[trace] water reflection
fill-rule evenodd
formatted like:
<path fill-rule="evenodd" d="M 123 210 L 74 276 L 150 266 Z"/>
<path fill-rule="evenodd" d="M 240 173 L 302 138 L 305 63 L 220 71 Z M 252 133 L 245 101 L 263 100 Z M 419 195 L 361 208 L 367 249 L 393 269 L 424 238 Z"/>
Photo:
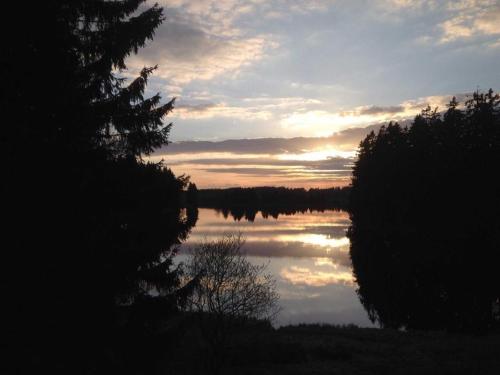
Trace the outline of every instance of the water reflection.
<path fill-rule="evenodd" d="M 353 278 L 350 270 L 344 270 L 330 260 L 324 261 L 325 258 L 318 258 L 320 259 L 314 262 L 314 266 L 320 269 L 311 270 L 310 268 L 296 266 L 296 265 L 281 269 L 280 276 L 294 285 L 323 286 L 334 283 L 338 284 L 342 283 L 346 284 L 353 285 Z"/>
<path fill-rule="evenodd" d="M 372 326 L 355 292 L 356 285 L 353 279 L 349 254 L 349 241 L 345 234 L 350 223 L 348 214 L 342 211 L 306 212 L 284 215 L 275 218 L 260 214 L 252 216 L 253 221 L 242 220 L 211 209 L 200 209 L 198 222 L 185 246 L 207 239 L 214 239 L 226 233 L 242 232 L 246 240 L 244 249 L 252 262 L 258 263 L 269 262 L 269 271 L 275 276 L 283 310 L 277 320 L 278 325 L 306 322 L 311 323 L 323 323 L 344 324 L 353 323 L 363 326 Z"/>

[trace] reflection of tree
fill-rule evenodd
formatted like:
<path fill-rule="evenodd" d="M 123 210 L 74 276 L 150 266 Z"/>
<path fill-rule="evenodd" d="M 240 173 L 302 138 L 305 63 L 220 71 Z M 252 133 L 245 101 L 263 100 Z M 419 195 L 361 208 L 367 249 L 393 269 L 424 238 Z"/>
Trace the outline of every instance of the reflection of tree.
<path fill-rule="evenodd" d="M 217 212 L 221 213 L 226 220 L 230 216 L 236 221 L 240 221 L 244 219 L 253 223 L 259 211 L 264 219 L 271 217 L 274 219 L 278 219 L 280 215 L 291 216 L 300 213 L 302 214 L 315 212 L 336 211 L 341 211 L 341 209 L 333 208 L 283 208 L 262 208 L 258 209 L 251 207 L 245 207 L 239 206 L 235 207 L 215 208 Z"/>
<path fill-rule="evenodd" d="M 496 267 L 497 253 L 500 248 L 500 220 L 496 211 L 500 204 L 500 186 L 494 172 L 500 160 L 500 136 L 499 97 L 490 91 L 486 94 L 477 93 L 467 102 L 464 110 L 459 110 L 454 99 L 443 117 L 429 109 L 422 112 L 408 129 L 392 123 L 380 130 L 378 134 L 371 133 L 361 142 L 358 160 L 354 168 L 351 198 L 351 256 L 362 302 L 373 320 L 377 320 L 384 326 L 419 328 L 449 328 L 460 329 L 492 327 L 497 318 L 494 306 L 498 307 L 499 290 Z"/>
<path fill-rule="evenodd" d="M 280 214 L 292 215 L 299 212 L 304 213 L 310 211 L 323 211 L 327 209 L 346 209 L 350 190 L 348 187 L 323 189 L 311 189 L 295 188 L 293 189 L 281 187 L 256 187 L 251 188 L 209 189 L 200 190 L 198 202 L 200 207 L 214 208 L 222 211 L 225 218 L 230 214 L 236 220 L 240 221 L 243 218 L 249 221 L 254 221 L 256 215 L 260 210 L 265 218 L 269 216 L 277 219 Z"/>

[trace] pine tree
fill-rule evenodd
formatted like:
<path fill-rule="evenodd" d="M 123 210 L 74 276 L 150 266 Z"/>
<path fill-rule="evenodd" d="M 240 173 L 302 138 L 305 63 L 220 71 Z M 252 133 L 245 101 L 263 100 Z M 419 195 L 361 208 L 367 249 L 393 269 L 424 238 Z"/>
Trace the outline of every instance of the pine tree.
<path fill-rule="evenodd" d="M 136 15 L 138 9 L 145 0 L 106 1 L 102 0 L 68 0 L 40 2 L 22 12 L 27 18 L 19 36 L 8 41 L 5 57 L 2 62 L 5 81 L 9 84 L 6 108 L 11 112 L 23 113 L 22 125 L 11 129 L 16 140 L 21 135 L 35 137 L 38 142 L 42 141 L 78 148 L 101 149 L 113 157 L 128 155 L 137 157 L 167 142 L 170 125 L 163 126 L 162 118 L 173 109 L 173 100 L 160 105 L 160 94 L 145 99 L 144 92 L 148 78 L 156 67 L 145 67 L 136 79 L 127 84 L 120 72 L 126 69 L 125 59 L 132 53 L 136 53 L 154 36 L 154 31 L 163 20 L 162 9 L 156 5 Z"/>
<path fill-rule="evenodd" d="M 13 3 L 5 13 L 20 20 L 15 33 L 4 30 L 4 53 L 0 58 L 2 81 L 1 110 L 5 117 L 13 118 L 4 126 L 0 143 L 4 178 L 1 191 L 8 201 L 4 206 L 8 221 L 5 241 L 10 244 L 3 253 L 4 263 L 12 266 L 2 276 L 10 320 L 6 332 L 18 357 L 12 357 L 19 364 L 39 370 L 44 367 L 52 372 L 114 372 L 118 363 L 124 367 L 120 371 L 134 372 L 137 366 L 145 366 L 138 354 L 124 355 L 117 342 L 130 350 L 150 350 L 148 343 L 154 335 L 154 326 L 170 313 L 175 312 L 188 289 L 178 289 L 180 273 L 173 267 L 174 245 L 186 238 L 193 220 L 181 216 L 180 194 L 188 181 L 176 177 L 165 166 L 143 162 L 142 157 L 167 142 L 171 124 L 163 125 L 163 119 L 173 108 L 174 100 L 162 104 L 160 94 L 145 98 L 146 83 L 156 67 L 145 67 L 136 79 L 129 82 L 122 77 L 127 57 L 145 45 L 163 20 L 162 9 L 156 5 L 147 8 L 143 0 L 108 1 L 104 0 L 51 0 L 27 4 L 20 2 Z"/>
<path fill-rule="evenodd" d="M 500 221 L 497 213 L 500 202 L 499 194 L 500 186 L 495 171 L 500 162 L 500 95 L 490 90 L 485 93 L 475 92 L 465 103 L 463 110 L 454 97 L 443 115 L 429 107 L 417 116 L 409 128 L 401 128 L 392 124 L 368 135 L 361 143 L 357 161 L 354 166 L 350 207 L 351 225 L 349 231 L 351 243 L 350 254 L 361 300 L 372 320 L 386 327 L 419 329 L 486 330 L 498 327 L 500 292 L 496 267 L 500 245 Z"/>

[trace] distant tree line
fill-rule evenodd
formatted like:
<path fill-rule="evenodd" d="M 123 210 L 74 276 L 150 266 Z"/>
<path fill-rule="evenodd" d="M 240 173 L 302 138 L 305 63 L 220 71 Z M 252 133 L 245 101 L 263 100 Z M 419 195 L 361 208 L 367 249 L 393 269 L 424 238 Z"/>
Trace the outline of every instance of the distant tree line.
<path fill-rule="evenodd" d="M 500 164 L 500 96 L 491 90 L 485 93 L 475 92 L 462 106 L 453 98 L 444 114 L 427 107 L 407 128 L 391 122 L 377 133 L 371 132 L 360 144 L 359 157 L 354 165 L 350 207 L 352 224 L 349 232 L 354 273 L 359 286 L 358 293 L 371 318 L 384 326 L 430 329 L 477 330 L 491 329 L 499 324 L 500 279 L 498 269 L 500 257 L 500 180 L 497 175 Z"/>
<path fill-rule="evenodd" d="M 270 216 L 277 217 L 280 213 L 289 214 L 311 210 L 340 209 L 345 209 L 348 207 L 350 187 L 337 187 L 324 189 L 314 188 L 309 189 L 299 188 L 273 187 L 252 187 L 250 188 L 206 189 L 197 190 L 197 204 L 199 207 L 220 209 L 225 215 L 231 214 L 235 219 L 239 220 L 244 217 L 248 220 L 253 221 L 257 212 L 261 211 L 264 216 Z"/>

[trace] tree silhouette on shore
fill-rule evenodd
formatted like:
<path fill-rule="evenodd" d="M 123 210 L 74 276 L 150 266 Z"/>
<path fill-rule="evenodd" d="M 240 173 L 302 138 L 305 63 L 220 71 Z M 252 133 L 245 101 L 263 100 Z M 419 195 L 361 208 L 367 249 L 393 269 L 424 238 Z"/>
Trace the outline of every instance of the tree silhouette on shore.
<path fill-rule="evenodd" d="M 167 316 L 179 308 L 188 290 L 179 288 L 179 272 L 172 262 L 176 245 L 187 236 L 196 219 L 186 217 L 181 208 L 180 196 L 188 181 L 177 177 L 163 165 L 143 162 L 142 157 L 167 142 L 170 125 L 163 125 L 163 119 L 173 108 L 174 100 L 162 104 L 160 94 L 145 97 L 146 84 L 155 67 L 144 67 L 134 80 L 125 80 L 121 74 L 126 68 L 125 59 L 145 45 L 164 18 L 160 6 L 147 7 L 142 0 L 106 1 L 49 1 L 28 3 L 18 2 L 8 7 L 12 16 L 22 15 L 22 22 L 6 43 L 1 59 L 3 88 L 1 107 L 3 115 L 11 120 L 3 126 L 1 141 L 4 211 L 6 217 L 3 259 L 7 268 L 2 277 L 7 318 L 2 322 L 13 353 L 11 360 L 20 372 L 47 371 L 51 373 L 141 373 L 154 364 L 155 342 L 159 336 L 154 328 Z"/>
<path fill-rule="evenodd" d="M 280 214 L 290 215 L 299 212 L 303 213 L 309 211 L 322 211 L 330 209 L 338 210 L 347 208 L 349 199 L 350 187 L 338 187 L 321 189 L 315 188 L 308 189 L 300 188 L 272 187 L 257 187 L 243 188 L 215 189 L 203 189 L 198 192 L 198 206 L 206 208 L 213 208 L 223 213 L 226 218 L 230 215 L 236 220 L 246 219 L 253 222 L 259 210 L 265 218 L 269 216 L 277 219 Z"/>
<path fill-rule="evenodd" d="M 454 98 L 442 116 L 436 109 L 426 108 L 407 129 L 394 122 L 381 128 L 377 135 L 372 132 L 360 144 L 358 161 L 354 165 L 350 209 L 352 224 L 350 228 L 351 254 L 355 275 L 359 286 L 358 293 L 371 318 L 384 326 L 431 329 L 488 330 L 497 324 L 500 293 L 497 267 L 500 248 L 500 219 L 498 215 L 500 183 L 496 175 L 500 160 L 500 96 L 491 90 L 486 93 L 475 92 L 465 103 L 462 109 Z"/>

